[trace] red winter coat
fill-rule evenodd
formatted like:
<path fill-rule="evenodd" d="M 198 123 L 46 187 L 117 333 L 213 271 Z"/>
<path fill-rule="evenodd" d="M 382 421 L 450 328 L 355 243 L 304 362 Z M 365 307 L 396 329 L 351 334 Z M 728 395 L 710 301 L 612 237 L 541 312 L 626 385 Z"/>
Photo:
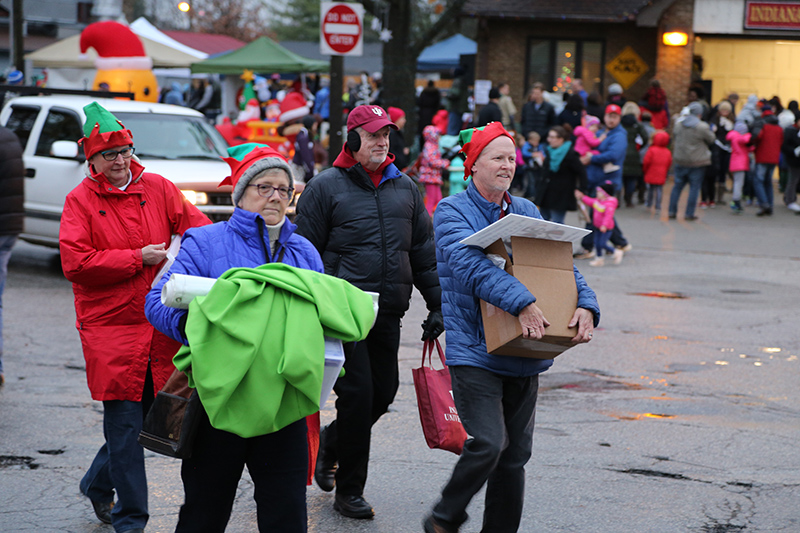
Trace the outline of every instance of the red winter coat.
<path fill-rule="evenodd" d="M 117 400 L 141 401 L 149 360 L 155 391 L 159 391 L 174 369 L 172 358 L 181 345 L 158 332 L 146 320 L 144 313 L 145 297 L 160 265 L 143 265 L 141 249 L 148 244 L 169 243 L 172 234 L 183 234 L 188 228 L 210 224 L 208 218 L 187 201 L 176 186 L 161 176 L 144 172 L 144 167 L 133 159 L 130 168 L 134 178 L 125 191 L 112 186 L 103 174 L 93 174 L 85 179 L 67 196 L 61 220 L 59 237 L 63 271 L 72 284 L 75 298 L 76 326 L 80 334 L 86 366 L 88 385 L 94 401 Z"/>
<path fill-rule="evenodd" d="M 666 181 L 668 173 L 672 163 L 672 155 L 667 146 L 669 142 L 669 135 L 664 132 L 659 132 L 654 135 L 652 144 L 648 149 L 645 155 L 643 162 L 644 181 L 649 184 L 656 185 L 663 185 Z"/>
<path fill-rule="evenodd" d="M 780 152 L 783 142 L 783 129 L 777 124 L 768 123 L 763 126 L 758 135 L 755 152 L 756 163 L 773 164 L 778 164 L 780 159 Z"/>

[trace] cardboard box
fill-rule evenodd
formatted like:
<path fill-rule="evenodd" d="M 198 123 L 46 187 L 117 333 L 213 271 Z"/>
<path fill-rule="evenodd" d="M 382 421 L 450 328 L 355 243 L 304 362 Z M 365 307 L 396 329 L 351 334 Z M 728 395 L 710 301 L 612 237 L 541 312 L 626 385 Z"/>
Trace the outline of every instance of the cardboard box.
<path fill-rule="evenodd" d="M 573 271 L 572 242 L 510 236 L 513 265 L 501 238 L 485 248 L 486 253 L 499 255 L 506 260 L 505 270 L 525 285 L 536 298 L 536 304 L 550 323 L 546 330 L 546 335 L 540 340 L 524 339 L 518 318 L 482 300 L 480 304 L 483 320 L 487 349 L 489 354 L 551 359 L 573 346 L 571 340 L 577 333 L 577 327 L 567 328 L 577 306 L 577 289 Z"/>

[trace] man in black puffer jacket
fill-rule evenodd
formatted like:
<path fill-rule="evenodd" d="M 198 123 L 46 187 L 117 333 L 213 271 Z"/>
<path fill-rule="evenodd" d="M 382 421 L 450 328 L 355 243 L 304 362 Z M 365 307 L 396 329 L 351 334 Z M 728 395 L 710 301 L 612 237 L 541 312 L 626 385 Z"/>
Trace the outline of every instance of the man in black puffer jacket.
<path fill-rule="evenodd" d="M 0 387 L 4 384 L 2 328 L 3 324 L 2 310 L 2 296 L 7 274 L 7 267 L 13 247 L 23 228 L 24 212 L 23 202 L 24 196 L 24 166 L 22 158 L 22 150 L 19 140 L 14 132 L 7 128 L 0 126 Z"/>
<path fill-rule="evenodd" d="M 345 345 L 345 375 L 335 384 L 337 419 L 320 433 L 320 448 L 314 478 L 324 491 L 337 490 L 333 508 L 343 515 L 352 518 L 373 518 L 374 510 L 363 498 L 369 455 L 371 428 L 392 402 L 399 385 L 397 356 L 399 347 L 401 318 L 408 309 L 413 286 L 417 287 L 425 299 L 430 314 L 423 324 L 423 339 L 434 339 L 443 332 L 440 285 L 437 274 L 432 224 L 416 184 L 393 164 L 394 157 L 389 154 L 389 130 L 398 128 L 380 106 L 364 105 L 355 108 L 347 118 L 348 140 L 331 168 L 319 174 L 309 182 L 298 202 L 296 220 L 297 232 L 311 241 L 322 255 L 326 273 L 346 280 L 363 290 L 380 294 L 378 318 L 367 339 L 359 343 Z"/>

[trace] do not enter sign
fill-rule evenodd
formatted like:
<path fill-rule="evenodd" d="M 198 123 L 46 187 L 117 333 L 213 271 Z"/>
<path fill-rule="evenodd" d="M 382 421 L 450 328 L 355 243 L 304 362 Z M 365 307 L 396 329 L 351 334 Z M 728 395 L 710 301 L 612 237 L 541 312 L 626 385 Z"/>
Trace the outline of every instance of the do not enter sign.
<path fill-rule="evenodd" d="M 320 43 L 321 53 L 329 55 L 348 55 L 359 56 L 363 55 L 363 17 L 364 11 L 363 4 L 326 2 L 321 2 L 321 25 L 320 32 L 321 38 Z"/>

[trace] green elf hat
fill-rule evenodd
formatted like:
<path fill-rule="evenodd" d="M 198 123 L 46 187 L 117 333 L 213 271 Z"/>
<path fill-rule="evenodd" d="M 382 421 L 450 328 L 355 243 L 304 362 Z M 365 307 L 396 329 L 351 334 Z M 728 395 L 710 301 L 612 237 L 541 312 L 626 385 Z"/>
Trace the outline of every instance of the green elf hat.
<path fill-rule="evenodd" d="M 465 180 L 470 176 L 472 167 L 480 154 L 489 143 L 498 137 L 505 136 L 514 141 L 514 139 L 511 134 L 507 132 L 500 122 L 493 122 L 483 127 L 463 130 L 459 133 L 459 143 L 462 147 L 458 154 L 465 160 L 464 166 Z"/>
<path fill-rule="evenodd" d="M 132 133 L 112 114 L 95 101 L 83 107 L 86 117 L 86 121 L 83 127 L 85 137 L 78 141 L 83 147 L 87 159 L 91 158 L 97 152 L 115 147 L 133 144 Z"/>
<path fill-rule="evenodd" d="M 231 174 L 222 181 L 219 186 L 229 185 L 233 187 L 232 195 L 233 205 L 237 206 L 246 188 L 250 181 L 264 171 L 274 167 L 284 170 L 289 178 L 289 187 L 294 187 L 294 180 L 291 169 L 285 157 L 270 146 L 256 143 L 247 143 L 228 148 L 229 157 L 222 159 L 231 166 Z"/>

